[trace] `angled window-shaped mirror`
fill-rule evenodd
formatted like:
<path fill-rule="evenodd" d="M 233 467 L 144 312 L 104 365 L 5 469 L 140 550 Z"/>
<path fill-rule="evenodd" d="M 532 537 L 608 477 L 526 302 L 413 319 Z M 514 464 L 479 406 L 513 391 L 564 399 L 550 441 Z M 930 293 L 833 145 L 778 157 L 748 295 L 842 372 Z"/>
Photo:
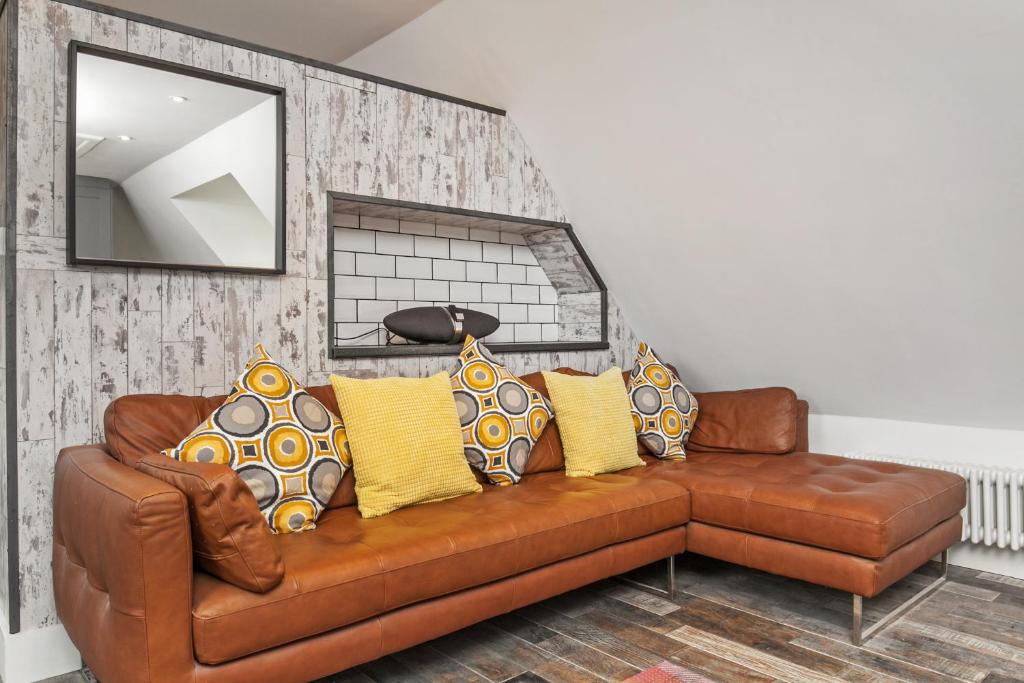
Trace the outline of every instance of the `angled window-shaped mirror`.
<path fill-rule="evenodd" d="M 284 273 L 284 90 L 278 87 L 110 49 L 74 42 L 69 46 L 68 179 L 67 197 L 68 263 L 75 264 L 137 265 L 273 273 Z"/>

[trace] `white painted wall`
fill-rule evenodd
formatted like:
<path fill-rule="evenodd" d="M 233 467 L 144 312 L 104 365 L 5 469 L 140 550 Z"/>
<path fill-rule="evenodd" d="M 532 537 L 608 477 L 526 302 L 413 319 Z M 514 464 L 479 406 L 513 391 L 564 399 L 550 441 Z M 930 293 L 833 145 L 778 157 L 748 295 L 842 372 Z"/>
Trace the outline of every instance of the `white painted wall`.
<path fill-rule="evenodd" d="M 824 452 L 863 452 L 1024 467 L 1024 304 L 1024 147 L 1024 5 L 1014 0 L 830 0 L 648 0 L 642 4 L 608 0 L 449 0 L 346 61 L 345 65 L 507 108 L 519 124 L 599 269 L 637 331 L 680 367 L 687 382 L 697 389 L 789 385 L 812 403 L 811 447 Z M 958 562 L 1024 576 L 1024 556 L 974 547 L 957 551 Z"/>
<path fill-rule="evenodd" d="M 640 3 L 611 0 L 448 0 L 347 61 L 346 65 L 509 108 L 601 271 L 637 330 L 683 369 L 686 380 L 701 389 L 786 383 L 808 398 L 818 413 L 1014 429 L 1024 429 L 1024 369 L 1019 359 L 1024 333 L 1024 269 L 1019 268 L 1024 247 L 1024 4 L 1011 0 L 775 0 L 649 0 Z"/>
<path fill-rule="evenodd" d="M 126 179 L 122 185 L 152 244 L 165 259 L 185 263 L 224 263 L 237 266 L 270 268 L 274 266 L 275 242 L 277 100 L 269 96 L 264 102 L 218 126 L 175 151 L 153 162 Z M 204 192 L 202 197 L 183 200 L 174 197 L 230 173 L 255 204 L 255 210 L 244 211 L 245 206 L 224 207 L 238 198 L 224 196 L 222 202 L 214 201 L 216 192 Z"/>

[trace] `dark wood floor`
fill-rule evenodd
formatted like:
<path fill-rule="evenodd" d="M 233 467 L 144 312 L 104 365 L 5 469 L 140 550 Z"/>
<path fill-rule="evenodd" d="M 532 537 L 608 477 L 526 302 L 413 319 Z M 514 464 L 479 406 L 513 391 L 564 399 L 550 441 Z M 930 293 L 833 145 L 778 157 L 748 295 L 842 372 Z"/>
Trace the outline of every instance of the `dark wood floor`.
<path fill-rule="evenodd" d="M 677 663 L 716 681 L 905 681 L 909 682 L 974 681 L 993 683 L 1024 681 L 1024 581 L 951 566 L 949 582 L 933 596 L 859 649 L 847 640 L 852 608 L 847 594 L 687 554 L 677 560 L 678 598 L 672 602 L 615 581 L 601 582 L 325 679 L 318 683 L 415 683 L 452 682 L 580 683 L 621 680 L 664 661 Z M 930 581 L 938 567 L 927 567 L 865 604 L 868 623 Z M 649 583 L 664 582 L 664 564 L 636 571 L 635 576 Z"/>

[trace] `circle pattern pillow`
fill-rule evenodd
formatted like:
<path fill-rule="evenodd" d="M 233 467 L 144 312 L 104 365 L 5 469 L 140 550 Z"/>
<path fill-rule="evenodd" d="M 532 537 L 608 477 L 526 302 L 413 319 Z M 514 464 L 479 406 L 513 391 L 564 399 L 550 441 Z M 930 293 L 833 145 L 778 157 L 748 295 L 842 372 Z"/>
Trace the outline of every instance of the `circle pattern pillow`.
<path fill-rule="evenodd" d="M 640 342 L 628 389 L 631 403 L 632 418 L 639 440 L 658 458 L 669 460 L 685 460 L 685 446 L 698 414 L 698 405 L 696 400 L 669 367 L 662 363 L 646 343 Z"/>
<path fill-rule="evenodd" d="M 502 486 L 515 484 L 521 479 L 533 447 L 553 415 L 546 399 L 537 391 L 514 375 L 498 362 L 479 340 L 469 335 L 459 356 L 459 367 L 450 375 L 456 405 L 462 426 L 464 449 L 468 463 L 485 474 L 491 483 Z"/>
<path fill-rule="evenodd" d="M 351 454 L 343 422 L 311 395 L 281 366 L 268 355 L 262 345 L 257 345 L 254 356 L 249 360 L 224 403 L 218 408 L 175 448 L 164 450 L 163 454 L 180 461 L 224 464 L 232 468 L 253 492 L 261 512 L 274 533 L 287 533 L 315 528 L 315 520 L 326 506 L 345 472 L 351 465 Z"/>

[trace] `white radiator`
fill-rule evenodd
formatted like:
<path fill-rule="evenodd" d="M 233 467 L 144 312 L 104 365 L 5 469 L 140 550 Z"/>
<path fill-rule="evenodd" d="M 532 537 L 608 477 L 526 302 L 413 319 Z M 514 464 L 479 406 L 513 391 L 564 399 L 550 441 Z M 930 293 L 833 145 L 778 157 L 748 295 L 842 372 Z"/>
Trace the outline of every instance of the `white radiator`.
<path fill-rule="evenodd" d="M 917 460 L 871 453 L 853 452 L 845 455 L 850 458 L 902 464 L 949 471 L 963 476 L 968 482 L 967 507 L 962 511 L 963 523 L 962 540 L 974 543 L 1019 550 L 1024 546 L 1024 471 L 1002 468 L 980 467 L 964 464 Z"/>

